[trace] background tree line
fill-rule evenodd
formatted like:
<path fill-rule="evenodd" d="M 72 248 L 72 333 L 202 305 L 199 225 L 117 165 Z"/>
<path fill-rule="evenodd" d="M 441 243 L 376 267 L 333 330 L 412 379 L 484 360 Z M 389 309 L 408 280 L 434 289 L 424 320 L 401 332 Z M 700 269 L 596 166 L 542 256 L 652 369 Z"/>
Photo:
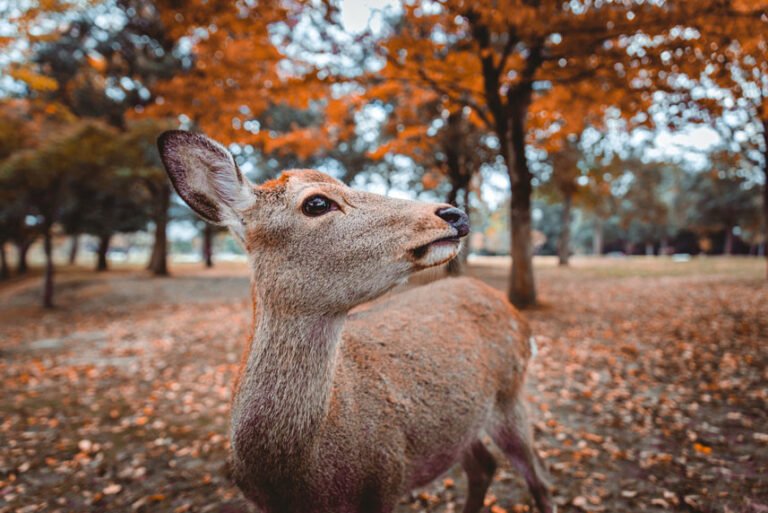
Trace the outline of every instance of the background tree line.
<path fill-rule="evenodd" d="M 114 233 L 152 229 L 155 241 L 148 267 L 157 275 L 167 274 L 167 230 L 173 199 L 153 145 L 157 133 L 172 126 L 201 130 L 229 145 L 242 167 L 258 181 L 289 167 L 319 167 L 352 184 L 405 189 L 458 204 L 473 212 L 476 226 L 503 231 L 512 257 L 508 298 L 521 308 L 537 302 L 532 260 L 535 251 L 557 253 L 565 266 L 574 247 L 635 252 L 708 251 L 765 253 L 768 211 L 768 19 L 765 1 L 511 0 L 489 2 L 453 0 L 405 2 L 383 12 L 367 30 L 350 33 L 342 22 L 343 2 L 244 2 L 185 0 L 106 0 L 86 3 L 64 0 L 55 3 L 6 5 L 0 34 L 5 72 L 0 109 L 0 237 L 4 277 L 9 275 L 5 244 L 16 246 L 18 272 L 25 272 L 27 247 L 39 237 L 47 255 L 44 305 L 53 305 L 52 234 L 98 236 L 98 268 L 106 268 L 109 243 Z M 688 132 L 703 125 L 720 138 L 693 158 L 689 149 L 663 155 L 654 142 L 660 133 Z M 483 193 L 496 176 L 506 176 L 504 213 L 493 212 Z M 201 227 L 209 259 L 213 228 Z M 461 259 L 450 270 L 461 273 Z"/>

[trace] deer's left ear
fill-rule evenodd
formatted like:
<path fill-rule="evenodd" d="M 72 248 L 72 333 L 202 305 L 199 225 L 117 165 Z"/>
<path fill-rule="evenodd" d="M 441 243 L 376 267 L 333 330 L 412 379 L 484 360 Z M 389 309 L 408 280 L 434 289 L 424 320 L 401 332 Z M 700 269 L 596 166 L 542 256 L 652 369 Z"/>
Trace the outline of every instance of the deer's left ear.
<path fill-rule="evenodd" d="M 237 232 L 242 230 L 242 213 L 254 204 L 256 198 L 252 184 L 243 176 L 230 152 L 219 143 L 201 134 L 175 130 L 164 132 L 158 139 L 158 146 L 162 161 L 169 177 L 176 191 L 189 207 L 210 223 L 227 226 Z"/>

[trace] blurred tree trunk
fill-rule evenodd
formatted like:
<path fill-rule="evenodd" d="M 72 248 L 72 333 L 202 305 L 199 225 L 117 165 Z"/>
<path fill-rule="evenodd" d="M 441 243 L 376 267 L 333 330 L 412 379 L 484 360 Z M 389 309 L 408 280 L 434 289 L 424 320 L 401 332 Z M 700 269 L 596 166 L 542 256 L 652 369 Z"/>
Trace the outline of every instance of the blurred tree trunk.
<path fill-rule="evenodd" d="M 654 247 L 653 243 L 646 242 L 645 247 L 645 255 L 648 256 L 654 256 Z"/>
<path fill-rule="evenodd" d="M 448 262 L 446 270 L 449 275 L 454 276 L 459 276 L 464 274 L 466 267 L 470 250 L 469 236 L 464 238 L 459 254 L 455 258 Z M 470 215 L 469 196 L 469 187 L 468 184 L 463 188 L 463 207 L 468 216 Z M 456 201 L 458 197 L 458 191 L 459 187 L 454 184 L 447 198 L 447 202 L 456 206 Z"/>
<path fill-rule="evenodd" d="M 457 206 L 457 201 L 459 189 L 459 185 L 451 180 L 451 188 L 446 198 L 447 203 L 452 205 Z"/>
<path fill-rule="evenodd" d="M 600 218 L 596 218 L 595 223 L 593 229 L 593 254 L 596 256 L 601 256 L 603 252 L 603 220 Z"/>
<path fill-rule="evenodd" d="M 0 243 L 0 280 L 4 280 L 10 278 L 10 272 L 7 260 L 7 256 L 6 252 L 5 243 Z"/>
<path fill-rule="evenodd" d="M 446 270 L 447 274 L 451 276 L 461 276 L 464 272 L 464 263 L 462 260 L 462 254 L 467 243 L 464 243 L 459 254 L 454 258 L 447 263 Z"/>
<path fill-rule="evenodd" d="M 53 282 L 54 278 L 54 270 L 52 241 L 51 226 L 45 226 L 44 231 L 44 241 L 45 265 L 43 295 L 43 299 L 42 303 L 44 308 L 53 308 L 54 304 L 53 302 L 54 286 Z"/>
<path fill-rule="evenodd" d="M 726 227 L 725 234 L 725 238 L 723 252 L 725 256 L 731 256 L 733 253 L 734 236 L 733 235 L 733 228 L 730 224 Z"/>
<path fill-rule="evenodd" d="M 214 264 L 213 259 L 213 247 L 214 229 L 212 225 L 208 223 L 205 223 L 202 235 L 202 255 L 205 267 L 208 268 L 212 268 Z"/>
<path fill-rule="evenodd" d="M 509 96 L 511 110 L 510 120 L 508 149 L 505 160 L 507 164 L 511 187 L 510 218 L 512 266 L 508 294 L 509 301 L 520 309 L 535 305 L 536 295 L 533 268 L 532 217 L 531 211 L 532 179 L 525 150 L 526 120 L 532 92 L 531 84 L 526 82 L 524 87 L 517 86 L 516 96 Z"/>
<path fill-rule="evenodd" d="M 447 264 L 447 273 L 452 276 L 459 276 L 464 274 L 466 269 L 468 257 L 470 251 L 469 240 L 465 239 L 461 247 L 459 254 Z"/>
<path fill-rule="evenodd" d="M 563 206 L 561 221 L 561 230 L 558 245 L 558 262 L 559 266 L 569 266 L 570 248 L 570 244 L 572 197 L 572 193 L 569 191 L 563 191 Z"/>
<path fill-rule="evenodd" d="M 26 274 L 28 271 L 28 267 L 27 258 L 28 250 L 31 245 L 31 243 L 27 241 L 16 242 L 17 252 L 17 274 L 22 275 Z"/>
<path fill-rule="evenodd" d="M 79 246 L 79 234 L 76 233 L 71 235 L 69 253 L 68 258 L 68 262 L 70 265 L 74 265 L 77 259 Z"/>
<path fill-rule="evenodd" d="M 762 245 L 763 251 L 766 261 L 766 279 L 768 279 L 768 251 L 766 251 L 766 245 L 768 245 L 768 120 L 763 120 L 763 140 L 764 138 L 763 163 L 764 180 L 763 191 L 763 233 L 764 239 Z"/>
<path fill-rule="evenodd" d="M 533 93 L 534 75 L 544 61 L 543 57 L 544 41 L 539 39 L 530 47 L 516 84 L 506 89 L 503 98 L 500 86 L 506 78 L 502 76 L 503 70 L 494 63 L 492 34 L 488 27 L 477 14 L 470 10 L 466 14 L 473 36 L 481 49 L 481 68 L 485 98 L 492 120 L 493 129 L 500 145 L 499 151 L 508 172 L 511 192 L 510 212 L 511 252 L 512 259 L 508 293 L 508 300 L 518 308 L 525 308 L 536 304 L 536 293 L 533 269 L 532 217 L 531 212 L 532 178 L 526 153 L 526 124 Z"/>
<path fill-rule="evenodd" d="M 164 276 L 168 275 L 167 256 L 167 227 L 169 214 L 170 200 L 170 187 L 166 184 L 157 185 L 154 197 L 156 202 L 154 219 L 155 227 L 155 234 L 153 247 L 151 257 L 147 269 L 157 276 Z"/>
<path fill-rule="evenodd" d="M 451 188 L 446 199 L 447 203 L 464 209 L 466 215 L 470 214 L 469 196 L 470 192 L 470 185 L 474 168 L 470 160 L 470 153 L 474 150 L 466 145 L 467 130 L 462 109 L 451 111 L 447 118 L 447 128 L 441 144 L 445 155 L 445 160 L 447 175 L 450 181 Z M 464 274 L 469 250 L 469 238 L 465 237 L 461 250 L 457 256 L 447 264 L 447 273 L 454 276 Z M 459 204 L 459 195 L 462 191 L 461 204 Z"/>
<path fill-rule="evenodd" d="M 99 242 L 97 252 L 97 262 L 95 270 L 99 272 L 108 270 L 108 260 L 107 256 L 111 240 L 112 234 L 101 234 L 99 237 Z"/>
<path fill-rule="evenodd" d="M 659 252 L 659 256 L 665 256 L 669 254 L 670 252 L 669 240 L 667 236 L 666 235 L 662 237 Z"/>
<path fill-rule="evenodd" d="M 464 274 L 464 266 L 460 255 L 458 255 L 447 263 L 446 270 L 447 274 L 453 276 L 458 276 Z M 457 200 L 460 186 L 457 181 L 451 179 L 451 188 L 446 198 L 446 202 L 457 207 Z M 453 174 L 449 175 L 453 177 Z"/>
<path fill-rule="evenodd" d="M 469 234 L 465 239 L 459 258 L 461 259 L 463 265 L 466 267 L 471 249 L 471 238 Z M 467 183 L 463 191 L 464 201 L 464 208 L 467 216 L 471 216 L 470 197 L 470 192 L 469 183 Z"/>

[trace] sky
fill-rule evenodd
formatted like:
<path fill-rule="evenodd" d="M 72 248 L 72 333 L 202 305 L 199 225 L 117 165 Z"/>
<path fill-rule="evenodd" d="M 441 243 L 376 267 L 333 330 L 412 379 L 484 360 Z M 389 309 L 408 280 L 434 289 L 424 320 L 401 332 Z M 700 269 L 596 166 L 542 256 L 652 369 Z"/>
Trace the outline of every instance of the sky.
<path fill-rule="evenodd" d="M 399 3 L 394 0 L 341 0 L 341 10 L 342 22 L 346 29 L 351 32 L 360 32 L 370 23 L 374 32 L 378 32 L 381 27 L 381 19 L 380 14 L 383 9 L 392 8 Z"/>

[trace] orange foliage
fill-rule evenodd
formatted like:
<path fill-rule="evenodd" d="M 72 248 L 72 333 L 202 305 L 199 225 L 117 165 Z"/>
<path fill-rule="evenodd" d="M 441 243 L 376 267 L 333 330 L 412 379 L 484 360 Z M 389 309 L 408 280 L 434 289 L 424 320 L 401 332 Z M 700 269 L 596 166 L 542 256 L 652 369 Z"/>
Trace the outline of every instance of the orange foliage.
<path fill-rule="evenodd" d="M 288 4 L 268 2 L 252 6 L 227 1 L 175 0 L 159 0 L 156 5 L 174 38 L 189 37 L 193 42 L 194 63 L 189 71 L 156 86 L 154 90 L 157 96 L 156 102 L 139 115 L 164 117 L 186 115 L 193 126 L 226 143 L 235 142 L 254 145 L 267 152 L 291 153 L 302 159 L 327 150 L 355 132 L 350 119 L 352 104 L 349 99 L 330 99 L 330 81 L 319 78 L 312 68 L 287 56 L 276 44 L 272 32 L 275 27 L 284 32 L 297 22 L 303 7 L 302 3 Z M 285 132 L 269 128 L 269 112 L 277 106 L 302 110 L 324 108 L 326 121 L 322 129 L 292 126 Z M 258 119 L 260 124 L 245 124 L 251 119 Z"/>

